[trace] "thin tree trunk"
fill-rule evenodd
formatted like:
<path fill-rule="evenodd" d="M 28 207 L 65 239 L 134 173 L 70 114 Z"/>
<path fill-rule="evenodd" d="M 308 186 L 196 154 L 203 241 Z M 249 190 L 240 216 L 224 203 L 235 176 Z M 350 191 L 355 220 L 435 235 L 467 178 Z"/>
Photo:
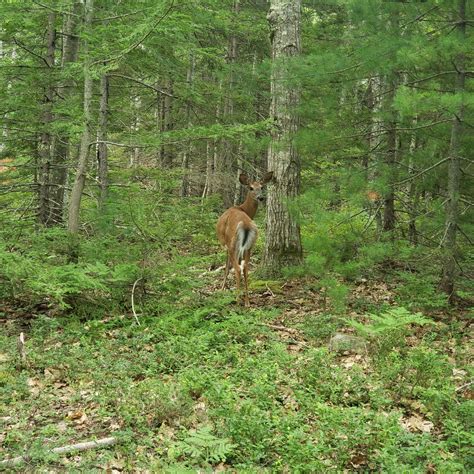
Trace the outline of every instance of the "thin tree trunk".
<path fill-rule="evenodd" d="M 415 167 L 415 160 L 414 155 L 417 148 L 417 138 L 415 134 L 412 134 L 409 150 L 409 162 L 408 164 L 410 180 L 408 184 L 408 188 L 407 192 L 408 196 L 408 210 L 409 214 L 408 233 L 408 238 L 410 243 L 415 246 L 418 245 L 418 234 L 416 226 L 416 219 L 418 210 L 419 194 L 414 177 L 416 172 Z M 416 117 L 413 122 L 413 127 L 416 127 L 417 122 Z"/>
<path fill-rule="evenodd" d="M 454 301 L 455 293 L 455 283 L 457 272 L 456 266 L 457 248 L 457 232 L 459 216 L 459 195 L 461 175 L 459 154 L 463 129 L 464 104 L 462 102 L 452 121 L 451 136 L 449 151 L 448 182 L 448 199 L 446 207 L 445 228 L 445 236 L 443 250 L 443 273 L 440 284 L 440 288 L 447 294 L 451 303 Z M 457 31 L 461 42 L 465 42 L 466 26 L 466 0 L 459 0 L 458 6 Z M 461 95 L 465 89 L 465 60 L 464 55 L 460 55 L 457 59 L 456 70 L 457 70 L 455 92 Z"/>
<path fill-rule="evenodd" d="M 91 60 L 88 54 L 89 50 L 88 41 L 84 40 L 83 46 L 84 62 L 84 88 L 83 111 L 83 130 L 75 178 L 69 202 L 68 231 L 73 238 L 70 256 L 72 260 L 77 260 L 77 237 L 79 229 L 81 200 L 85 185 L 91 139 L 93 135 L 92 130 L 92 102 L 93 80 L 90 68 Z M 85 7 L 85 19 L 84 24 L 86 31 L 90 31 L 93 15 L 93 0 L 86 0 Z"/>
<path fill-rule="evenodd" d="M 97 137 L 98 137 L 97 156 L 98 176 L 100 192 L 99 193 L 99 207 L 103 207 L 107 198 L 108 192 L 108 151 L 106 142 L 107 138 L 108 114 L 109 82 L 107 74 L 103 74 L 100 83 L 100 96 L 99 123 Z"/>
<path fill-rule="evenodd" d="M 202 198 L 209 197 L 212 193 L 212 188 L 213 166 L 213 156 L 214 152 L 213 151 L 214 141 L 208 140 L 206 144 L 206 174 L 205 183 L 202 195 Z"/>
<path fill-rule="evenodd" d="M 370 77 L 366 97 L 367 108 L 370 114 L 370 132 L 368 136 L 368 146 L 369 150 L 364 160 L 363 165 L 365 169 L 367 188 L 367 196 L 370 209 L 370 214 L 374 216 L 378 233 L 380 233 L 383 225 L 381 210 L 381 197 L 379 193 L 376 189 L 376 181 L 379 176 L 380 144 L 381 139 L 380 134 L 381 125 L 380 120 L 380 113 L 381 103 L 380 99 L 381 81 L 378 76 Z"/>
<path fill-rule="evenodd" d="M 53 138 L 52 155 L 52 175 L 51 180 L 53 184 L 50 191 L 51 212 L 50 219 L 51 224 L 58 224 L 62 223 L 64 218 L 65 196 L 65 190 L 68 173 L 67 167 L 69 151 L 69 136 L 62 134 Z M 62 70 L 77 60 L 77 56 L 79 45 L 79 38 L 77 34 L 81 5 L 80 1 L 76 1 L 72 7 L 71 14 L 67 15 L 64 24 L 64 30 L 63 51 L 61 63 Z M 66 102 L 70 96 L 73 89 L 74 83 L 73 79 L 69 78 L 64 80 L 63 85 L 58 85 L 58 97 L 62 97 Z M 59 116 L 55 119 L 65 121 L 69 118 Z"/>
<path fill-rule="evenodd" d="M 183 197 L 189 196 L 190 191 L 189 174 L 189 169 L 190 165 L 189 160 L 192 153 L 192 141 L 190 141 L 184 145 L 184 149 L 182 157 L 182 166 L 183 174 L 180 193 L 182 198 Z M 195 62 L 194 58 L 194 54 L 191 52 L 190 54 L 189 65 L 187 73 L 187 86 L 191 92 L 193 86 L 194 70 Z M 189 129 L 191 126 L 191 109 L 189 101 L 186 104 L 185 117 L 186 115 L 186 125 Z"/>
<path fill-rule="evenodd" d="M 398 78 L 396 72 L 395 77 L 388 83 L 391 91 L 388 97 L 388 102 L 387 107 L 389 110 L 390 118 L 386 124 L 388 130 L 387 137 L 387 146 L 385 164 L 385 174 L 387 181 L 387 190 L 384 195 L 383 224 L 383 229 L 385 232 L 394 230 L 396 221 L 395 210 L 395 193 L 394 182 L 396 182 L 396 166 L 398 150 L 397 123 L 396 112 L 394 109 L 393 103 L 398 85 Z"/>
<path fill-rule="evenodd" d="M 239 177 L 243 170 L 242 159 L 242 143 L 240 140 L 237 150 L 237 164 L 236 168 L 237 168 L 236 184 L 234 192 L 234 205 L 239 205 L 243 200 L 242 187 L 239 180 Z M 261 177 L 257 177 L 258 180 Z"/>
<path fill-rule="evenodd" d="M 53 120 L 53 108 L 54 86 L 52 75 L 55 59 L 56 37 L 56 30 L 55 26 L 56 18 L 56 14 L 52 12 L 48 14 L 47 43 L 46 63 L 48 64 L 48 84 L 44 95 L 42 116 L 41 119 L 43 129 L 41 135 L 39 147 L 39 170 L 38 175 L 39 207 L 38 212 L 39 222 L 44 225 L 50 224 L 50 190 L 51 186 L 50 177 L 51 156 L 52 148 L 52 137 L 50 127 Z"/>
<path fill-rule="evenodd" d="M 228 73 L 223 110 L 223 120 L 227 123 L 234 123 L 235 119 L 234 114 L 234 103 L 235 75 L 235 65 L 237 58 L 237 37 L 234 30 L 232 31 L 227 48 L 227 55 Z M 224 178 L 225 180 L 233 183 L 234 174 L 235 144 L 232 140 L 224 139 L 222 142 L 222 159 Z M 222 190 L 224 204 L 226 208 L 234 204 L 234 193 L 231 185 L 225 184 Z M 240 0 L 234 0 L 232 9 L 233 17 L 233 22 L 232 27 L 235 31 L 240 9 Z"/>
<path fill-rule="evenodd" d="M 173 106 L 171 94 L 173 93 L 173 83 L 169 79 L 166 83 L 164 88 L 170 95 L 161 94 L 160 99 L 160 132 L 163 134 L 173 129 L 172 121 L 172 106 Z M 162 144 L 160 147 L 160 163 L 163 168 L 171 168 L 173 159 L 172 151 L 169 145 Z"/>
<path fill-rule="evenodd" d="M 300 30 L 301 0 L 288 1 L 284 0 L 271 0 L 269 13 L 267 17 L 270 25 L 272 46 L 271 102 L 270 115 L 275 120 L 268 158 L 268 170 L 274 172 L 274 181 L 268 188 L 267 231 L 263 265 L 269 273 L 279 273 L 283 267 L 301 263 L 302 252 L 299 223 L 289 212 L 287 202 L 298 195 L 300 183 L 300 158 L 292 141 L 298 129 L 298 119 L 294 114 L 299 101 L 299 94 L 296 88 L 287 82 L 292 78 L 287 60 L 300 54 Z"/>

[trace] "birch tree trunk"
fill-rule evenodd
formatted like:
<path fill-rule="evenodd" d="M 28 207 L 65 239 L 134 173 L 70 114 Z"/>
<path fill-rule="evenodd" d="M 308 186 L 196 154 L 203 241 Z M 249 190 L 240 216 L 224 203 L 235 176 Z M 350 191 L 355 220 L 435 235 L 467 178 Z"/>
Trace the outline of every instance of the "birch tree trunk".
<path fill-rule="evenodd" d="M 287 202 L 298 195 L 300 182 L 300 159 L 293 143 L 294 136 L 298 129 L 298 119 L 294 113 L 299 101 L 299 93 L 289 82 L 292 76 L 290 60 L 300 54 L 300 30 L 301 0 L 271 0 L 269 12 L 267 16 L 270 25 L 272 48 L 271 101 L 270 114 L 275 122 L 268 154 L 268 170 L 274 172 L 274 179 L 268 189 L 267 218 L 267 231 L 263 265 L 268 273 L 279 273 L 282 267 L 301 263 L 302 251 L 299 225 L 288 209 Z"/>
<path fill-rule="evenodd" d="M 93 135 L 92 130 L 92 111 L 91 107 L 92 103 L 93 80 L 90 68 L 91 66 L 91 59 L 89 53 L 89 46 L 86 38 L 83 43 L 84 65 L 84 88 L 83 111 L 83 129 L 75 178 L 69 202 L 68 226 L 68 230 L 72 237 L 77 236 L 79 229 L 79 218 L 82 195 L 85 185 L 91 139 Z M 93 15 L 93 0 L 86 0 L 85 5 L 85 17 L 84 26 L 86 31 L 90 31 Z M 73 247 L 71 255 L 71 259 L 76 259 L 77 255 Z"/>
<path fill-rule="evenodd" d="M 445 236 L 443 250 L 443 273 L 440 284 L 440 288 L 447 294 L 451 303 L 454 299 L 455 281 L 457 273 L 456 268 L 457 244 L 457 232 L 459 216 L 459 196 L 461 175 L 459 155 L 463 130 L 464 105 L 462 102 L 457 112 L 453 117 L 449 153 L 448 180 L 448 199 L 446 207 L 445 230 Z M 458 7 L 458 18 L 456 18 L 456 27 L 460 42 L 464 42 L 466 33 L 466 0 L 459 0 Z M 455 92 L 461 95 L 465 89 L 465 60 L 464 55 L 460 55 L 457 59 L 455 69 L 457 70 Z"/>

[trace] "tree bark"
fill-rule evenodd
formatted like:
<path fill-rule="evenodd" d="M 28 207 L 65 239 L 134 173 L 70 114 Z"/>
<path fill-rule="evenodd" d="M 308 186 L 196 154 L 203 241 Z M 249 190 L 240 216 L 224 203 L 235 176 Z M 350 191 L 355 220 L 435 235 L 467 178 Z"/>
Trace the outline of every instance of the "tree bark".
<path fill-rule="evenodd" d="M 93 81 L 91 70 L 91 59 L 89 53 L 89 47 L 87 39 L 83 43 L 84 65 L 84 88 L 83 111 L 83 129 L 75 178 L 69 202 L 68 229 L 71 236 L 74 237 L 78 235 L 79 227 L 80 209 L 83 191 L 85 185 L 89 154 L 89 150 L 92 136 L 92 111 L 91 107 L 92 103 Z M 86 31 L 90 31 L 92 23 L 93 13 L 93 0 L 86 0 L 85 7 L 85 17 L 84 26 Z M 77 260 L 77 248 L 74 243 L 71 249 L 71 260 Z"/>
<path fill-rule="evenodd" d="M 160 94 L 160 132 L 165 133 L 173 129 L 172 116 L 172 108 L 173 106 L 171 94 L 173 93 L 173 84 L 171 80 L 167 80 L 164 89 L 171 95 Z M 160 149 L 160 163 L 163 168 L 172 168 L 173 157 L 170 145 L 161 144 Z"/>
<path fill-rule="evenodd" d="M 98 175 L 99 185 L 99 206 L 103 209 L 108 193 L 108 151 L 106 142 L 107 138 L 108 114 L 109 83 L 107 74 L 103 74 L 100 83 L 100 96 L 99 119 L 99 123 L 97 137 L 98 137 L 97 156 Z"/>
<path fill-rule="evenodd" d="M 50 173 L 51 165 L 52 137 L 50 127 L 53 120 L 53 108 L 54 86 L 52 74 L 55 61 L 56 35 L 56 30 L 55 26 L 56 18 L 56 14 L 52 12 L 48 14 L 47 41 L 47 51 L 45 60 L 48 66 L 48 83 L 44 95 L 41 120 L 43 129 L 41 135 L 39 146 L 38 195 L 39 204 L 38 209 L 38 217 L 41 224 L 46 225 L 50 225 L 50 198 L 51 178 Z"/>
<path fill-rule="evenodd" d="M 416 219 L 418 211 L 419 195 L 416 184 L 415 177 L 415 161 L 414 157 L 417 147 L 417 138 L 415 134 L 412 134 L 409 150 L 409 161 L 408 165 L 410 181 L 409 181 L 407 190 L 409 211 L 408 236 L 409 242 L 414 246 L 418 246 L 418 234 L 416 226 Z M 413 121 L 413 127 L 416 127 L 417 120 L 416 117 Z"/>
<path fill-rule="evenodd" d="M 381 103 L 380 99 L 381 81 L 380 77 L 376 75 L 369 80 L 366 96 L 366 103 L 370 116 L 370 132 L 367 139 L 369 149 L 363 163 L 365 169 L 367 188 L 367 194 L 369 211 L 376 223 L 377 232 L 380 233 L 383 225 L 381 210 L 382 204 L 380 195 L 376 188 L 376 181 L 379 176 L 380 158 L 380 146 L 381 142 L 380 133 L 381 128 L 380 113 Z"/>
<path fill-rule="evenodd" d="M 443 250 L 443 273 L 440 284 L 440 287 L 448 296 L 450 303 L 453 303 L 455 296 L 455 282 L 457 274 L 456 260 L 457 254 L 457 234 L 459 215 L 459 196 L 461 175 L 459 155 L 463 130 L 464 105 L 462 102 L 458 111 L 453 117 L 449 153 L 448 180 L 448 199 L 446 207 L 445 228 L 445 236 Z M 456 78 L 455 93 L 462 94 L 465 89 L 465 60 L 464 55 L 460 54 L 456 61 Z M 466 0 L 459 0 L 458 7 L 458 15 L 456 28 L 461 42 L 465 42 L 466 28 Z"/>
<path fill-rule="evenodd" d="M 183 197 L 189 196 L 190 192 L 189 171 L 190 164 L 189 159 L 192 152 L 192 141 L 188 141 L 184 146 L 184 149 L 182 155 L 182 168 L 183 174 L 180 193 L 182 198 Z M 194 70 L 195 62 L 194 58 L 194 54 L 192 52 L 190 53 L 189 64 L 187 74 L 187 86 L 191 92 L 193 86 Z M 191 107 L 188 98 L 188 102 L 186 103 L 185 114 L 186 125 L 189 129 L 191 126 Z"/>
<path fill-rule="evenodd" d="M 271 0 L 270 8 L 267 18 L 269 22 L 272 46 L 271 101 L 270 115 L 275 120 L 268 155 L 268 170 L 274 172 L 274 181 L 270 185 L 268 191 L 267 220 L 267 231 L 263 265 L 268 273 L 280 273 L 282 267 L 302 263 L 302 251 L 299 224 L 289 211 L 287 202 L 298 195 L 300 183 L 300 159 L 294 145 L 293 140 L 298 128 L 298 119 L 294 112 L 299 102 L 299 94 L 295 87 L 287 83 L 291 79 L 290 60 L 300 54 L 300 30 L 301 0 Z"/>
<path fill-rule="evenodd" d="M 393 231 L 395 227 L 396 216 L 395 215 L 395 193 L 394 182 L 396 182 L 396 166 L 398 150 L 397 123 L 396 111 L 394 109 L 393 103 L 398 85 L 398 78 L 396 72 L 395 77 L 388 83 L 391 91 L 388 97 L 388 102 L 387 106 L 390 117 L 386 124 L 388 130 L 387 135 L 387 145 L 385 165 L 385 174 L 387 181 L 387 189 L 384 195 L 383 226 L 383 231 Z"/>
<path fill-rule="evenodd" d="M 53 139 L 52 154 L 52 175 L 51 180 L 53 185 L 50 190 L 50 217 L 49 222 L 56 225 L 63 222 L 64 215 L 65 190 L 68 173 L 67 165 L 69 152 L 69 137 L 63 133 Z M 64 69 L 67 65 L 76 61 L 79 45 L 79 38 L 77 32 L 80 14 L 81 3 L 77 0 L 72 7 L 71 14 L 67 15 L 64 24 L 64 35 L 61 68 Z M 74 83 L 73 79 L 68 78 L 57 88 L 58 94 L 56 95 L 66 101 L 69 97 L 74 87 Z M 55 119 L 65 121 L 69 118 L 58 115 Z"/>

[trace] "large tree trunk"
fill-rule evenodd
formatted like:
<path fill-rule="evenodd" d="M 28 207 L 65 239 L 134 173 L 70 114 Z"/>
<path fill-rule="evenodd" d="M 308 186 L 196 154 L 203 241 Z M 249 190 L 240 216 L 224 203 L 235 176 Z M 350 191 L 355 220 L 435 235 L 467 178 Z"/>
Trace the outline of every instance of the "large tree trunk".
<path fill-rule="evenodd" d="M 56 18 L 56 14 L 52 11 L 48 16 L 47 39 L 47 51 L 45 60 L 48 66 L 48 83 L 44 95 L 41 120 L 43 129 L 41 134 L 39 148 L 38 194 L 38 214 L 39 222 L 44 225 L 50 224 L 50 198 L 51 178 L 50 174 L 52 145 L 52 137 L 50 127 L 53 120 L 53 108 L 54 86 L 52 75 L 55 59 L 56 37 L 56 30 L 55 26 Z"/>
<path fill-rule="evenodd" d="M 74 182 L 69 202 L 68 230 L 72 237 L 77 237 L 79 229 L 79 222 L 81 201 L 86 179 L 90 144 L 93 135 L 92 130 L 92 102 L 93 80 L 90 68 L 91 60 L 89 54 L 88 40 L 84 40 L 83 46 L 84 62 L 84 86 L 83 119 L 83 129 L 77 166 Z M 86 32 L 90 30 L 92 24 L 93 10 L 93 0 L 86 0 L 85 7 L 85 19 L 84 24 Z M 77 254 L 76 239 L 72 239 L 74 244 L 71 250 L 71 260 L 77 260 Z"/>
<path fill-rule="evenodd" d="M 300 263 L 302 259 L 302 251 L 299 225 L 288 209 L 287 202 L 298 195 L 300 182 L 300 159 L 293 143 L 294 136 L 298 129 L 298 119 L 294 113 L 299 101 L 299 93 L 289 82 L 292 76 L 288 60 L 300 54 L 300 30 L 301 0 L 271 0 L 271 6 L 267 17 L 270 25 L 272 45 L 271 106 L 269 115 L 275 119 L 268 156 L 268 170 L 274 172 L 274 182 L 269 186 L 268 193 L 266 241 L 263 264 L 268 273 L 279 273 L 283 267 Z"/>
<path fill-rule="evenodd" d="M 108 196 L 108 151 L 106 142 L 107 138 L 108 112 L 109 85 L 107 74 L 103 74 L 101 78 L 100 87 L 100 96 L 99 123 L 97 137 L 98 137 L 97 156 L 97 166 L 99 185 L 99 205 L 102 209 Z"/>
<path fill-rule="evenodd" d="M 67 167 L 69 151 L 69 137 L 64 135 L 53 138 L 52 155 L 52 174 L 51 178 L 52 184 L 50 192 L 50 213 L 50 224 L 59 224 L 63 222 L 64 216 L 65 187 L 67 181 L 68 171 Z M 68 64 L 76 62 L 79 44 L 79 38 L 77 34 L 77 30 L 79 22 L 81 3 L 77 0 L 72 7 L 72 11 L 66 18 L 64 22 L 64 35 L 61 68 L 65 68 Z M 63 84 L 58 87 L 58 96 L 67 101 L 74 87 L 74 79 L 65 79 Z M 68 120 L 68 117 L 57 116 L 56 120 Z"/>
<path fill-rule="evenodd" d="M 459 202 L 460 180 L 461 176 L 460 167 L 460 159 L 459 154 L 463 129 L 464 104 L 461 104 L 459 109 L 453 117 L 449 153 L 448 182 L 448 199 L 446 207 L 444 251 L 443 262 L 443 275 L 440 283 L 440 287 L 448 296 L 451 303 L 453 302 L 455 294 L 456 264 L 457 248 L 457 244 L 456 240 L 459 215 Z M 455 91 L 458 94 L 462 94 L 465 89 L 465 60 L 462 54 L 457 59 L 455 67 L 457 72 Z M 465 40 L 466 22 L 466 0 L 459 0 L 457 24 L 457 31 L 461 42 Z"/>

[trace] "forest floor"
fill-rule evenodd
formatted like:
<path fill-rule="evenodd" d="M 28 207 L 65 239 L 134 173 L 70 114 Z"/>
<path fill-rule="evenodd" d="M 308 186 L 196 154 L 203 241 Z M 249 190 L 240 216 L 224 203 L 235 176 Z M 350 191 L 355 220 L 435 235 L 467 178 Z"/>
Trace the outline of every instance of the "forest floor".
<path fill-rule="evenodd" d="M 12 471 L 59 472 L 69 471 L 144 472 L 464 472 L 474 469 L 470 429 L 473 411 L 472 352 L 467 308 L 425 310 L 429 323 L 418 320 L 415 311 L 403 311 L 396 278 L 361 280 L 353 284 L 344 308 L 336 311 L 317 281 L 310 278 L 269 281 L 252 276 L 251 309 L 237 305 L 232 290 L 218 291 L 222 273 L 212 269 L 216 257 L 186 258 L 161 277 L 159 284 L 144 297 L 142 288 L 136 291 L 137 326 L 131 309 L 117 313 L 93 302 L 78 314 L 55 314 L 49 308 L 7 305 L 0 309 L 0 443 L 0 460 L 28 454 L 26 459 Z M 63 455 L 51 453 L 52 448 L 114 436 L 114 446 Z M 337 333 L 353 336 L 345 348 L 334 348 L 329 341 Z M 26 360 L 21 363 L 16 342 L 20 331 L 25 333 Z M 349 320 L 363 324 L 372 330 L 362 335 Z M 367 314 L 374 313 L 383 319 L 373 320 Z M 363 335 L 368 345 L 359 344 Z"/>

